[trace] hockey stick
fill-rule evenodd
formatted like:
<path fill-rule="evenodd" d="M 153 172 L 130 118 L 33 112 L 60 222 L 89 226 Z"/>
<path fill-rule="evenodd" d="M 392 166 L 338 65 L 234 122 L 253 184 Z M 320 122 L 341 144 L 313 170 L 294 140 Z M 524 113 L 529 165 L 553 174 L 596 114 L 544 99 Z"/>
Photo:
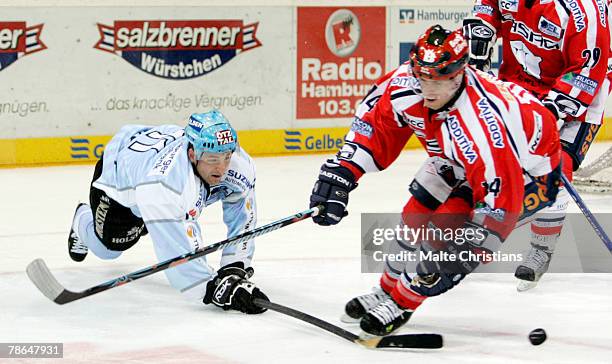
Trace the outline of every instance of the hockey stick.
<path fill-rule="evenodd" d="M 588 208 L 575 188 L 572 184 L 563 173 L 561 178 L 570 195 L 576 203 L 582 212 L 589 223 L 593 228 L 595 232 L 600 238 L 606 246 L 611 253 L 612 251 L 612 243 L 610 239 L 604 230 L 595 217 Z"/>
<path fill-rule="evenodd" d="M 443 347 L 443 337 L 438 334 L 416 334 L 394 335 L 364 339 L 346 330 L 332 324 L 310 315 L 282 305 L 258 298 L 255 298 L 253 302 L 257 305 L 295 318 L 311 324 L 331 333 L 370 349 L 377 348 L 404 348 L 435 349 Z"/>
<path fill-rule="evenodd" d="M 74 292 L 66 289 L 60 284 L 50 271 L 43 259 L 36 259 L 29 264 L 26 270 L 28 276 L 35 285 L 44 295 L 57 304 L 64 304 L 90 296 L 125 284 L 130 282 L 201 257 L 233 244 L 238 244 L 283 227 L 319 214 L 323 206 L 317 206 L 310 209 L 276 221 L 213 244 L 144 268 L 139 270 L 78 292 Z"/>

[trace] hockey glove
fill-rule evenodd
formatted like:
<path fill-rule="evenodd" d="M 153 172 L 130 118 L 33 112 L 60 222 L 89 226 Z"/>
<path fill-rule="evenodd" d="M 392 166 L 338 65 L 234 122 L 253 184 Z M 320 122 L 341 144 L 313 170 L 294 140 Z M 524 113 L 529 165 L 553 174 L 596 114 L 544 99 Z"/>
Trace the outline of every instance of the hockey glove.
<path fill-rule="evenodd" d="M 449 266 L 450 261 L 441 261 L 437 259 L 430 260 L 424 259 L 417 265 L 417 275 L 412 279 L 410 288 L 415 292 L 428 297 L 439 295 L 449 290 L 458 284 L 466 275 L 455 266 Z M 421 242 L 421 255 L 426 256 L 429 254 L 440 254 L 440 252 L 435 250 L 426 242 Z"/>
<path fill-rule="evenodd" d="M 318 224 L 324 226 L 334 225 L 340 222 L 341 219 L 349 213 L 346 210 L 348 202 L 349 192 L 357 186 L 353 174 L 346 168 L 336 164 L 332 164 L 329 159 L 321 168 L 319 173 L 319 177 L 315 184 L 310 197 L 310 208 L 321 204 L 324 207 L 323 212 L 317 216 L 313 217 L 313 221 Z"/>
<path fill-rule="evenodd" d="M 205 295 L 203 301 L 204 304 L 213 304 L 226 310 L 232 309 L 249 314 L 257 314 L 265 312 L 267 310 L 252 303 L 254 298 L 269 300 L 267 296 L 262 292 L 251 282 L 247 279 L 253 274 L 242 268 L 244 263 L 236 262 L 223 267 L 218 271 L 217 276 L 208 283 Z"/>
<path fill-rule="evenodd" d="M 496 39 L 495 29 L 479 18 L 468 18 L 463 20 L 463 32 L 469 46 L 469 59 L 468 63 L 473 66 L 482 71 L 488 71 L 491 66 L 491 58 Z"/>

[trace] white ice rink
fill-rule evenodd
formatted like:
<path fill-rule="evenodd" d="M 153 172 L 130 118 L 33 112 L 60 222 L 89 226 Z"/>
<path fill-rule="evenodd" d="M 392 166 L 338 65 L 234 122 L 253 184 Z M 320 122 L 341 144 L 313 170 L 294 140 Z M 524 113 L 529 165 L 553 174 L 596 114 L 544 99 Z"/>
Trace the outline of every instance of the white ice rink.
<path fill-rule="evenodd" d="M 156 259 L 148 236 L 115 261 L 101 261 L 91 254 L 81 263 L 71 262 L 66 250 L 67 233 L 76 202 L 87 199 L 92 166 L 8 169 L 0 170 L 2 208 L 0 212 L 0 342 L 64 342 L 64 359 L 30 359 L 36 363 L 58 362 L 63 363 L 300 363 L 505 363 L 612 363 L 612 274 L 548 274 L 534 291 L 518 294 L 512 274 L 479 274 L 468 277 L 457 287 L 442 296 L 430 299 L 413 316 L 402 332 L 434 332 L 444 335 L 445 345 L 441 350 L 376 351 L 363 348 L 307 324 L 274 312 L 250 316 L 192 303 L 171 288 L 161 273 L 85 299 L 61 306 L 50 302 L 29 281 L 24 271 L 27 264 L 35 258 L 43 258 L 62 283 L 69 289 L 80 290 L 152 264 Z M 378 281 L 378 274 L 360 274 L 360 212 L 399 212 L 408 198 L 407 186 L 424 157 L 424 152 L 404 152 L 389 170 L 363 178 L 358 189 L 351 194 L 350 215 L 336 227 L 326 228 L 304 221 L 257 238 L 254 280 L 273 301 L 299 309 L 355 332 L 359 327 L 342 324 L 338 318 L 347 299 L 366 292 Z M 259 224 L 264 224 L 306 209 L 309 194 L 324 155 L 256 159 Z M 219 206 L 204 211 L 201 219 L 205 240 L 211 243 L 224 239 L 225 231 Z M 586 202 L 594 211 L 612 211 L 612 198 L 584 195 Z M 527 339 L 528 332 L 537 327 L 545 328 L 550 338 L 541 346 L 531 346 Z M 590 154 L 595 156 L 608 146 L 598 144 Z M 3 359 L 8 363 L 27 362 L 14 359 Z M 216 263 L 219 256 L 215 253 L 210 260 Z M 578 211 L 572 202 L 569 211 Z"/>

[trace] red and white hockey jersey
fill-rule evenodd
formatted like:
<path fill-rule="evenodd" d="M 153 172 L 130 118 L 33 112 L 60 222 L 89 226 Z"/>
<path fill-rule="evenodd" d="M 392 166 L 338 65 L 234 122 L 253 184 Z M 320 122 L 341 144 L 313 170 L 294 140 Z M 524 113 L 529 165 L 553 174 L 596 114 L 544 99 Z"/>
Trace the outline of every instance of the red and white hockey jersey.
<path fill-rule="evenodd" d="M 533 176 L 543 176 L 551 172 L 560 163 L 560 144 L 554 116 L 526 90 L 513 84 L 502 82 L 492 76 L 469 67 L 466 68 L 464 86 L 451 107 L 447 110 L 436 112 L 424 107 L 419 82 L 413 75 L 409 64 L 405 63 L 394 71 L 382 77 L 360 104 L 343 148 L 337 154 L 338 163 L 350 169 L 358 179 L 366 172 L 378 171 L 386 168 L 396 159 L 410 137 L 415 134 L 430 156 L 439 156 L 456 162 L 465 169 L 466 178 L 473 190 L 473 202 L 484 202 L 492 209 L 501 209 L 518 217 L 523 207 L 524 181 L 523 171 Z"/>
<path fill-rule="evenodd" d="M 579 120 L 600 125 L 604 113 L 605 105 L 610 89 L 611 73 L 609 17 L 607 0 L 477 0 L 474 9 L 474 15 L 487 22 L 496 29 L 498 38 L 503 38 L 502 64 L 499 73 L 499 78 L 505 81 L 515 82 L 533 93 L 540 99 L 547 97 L 554 101 L 562 117 L 572 120 Z"/>

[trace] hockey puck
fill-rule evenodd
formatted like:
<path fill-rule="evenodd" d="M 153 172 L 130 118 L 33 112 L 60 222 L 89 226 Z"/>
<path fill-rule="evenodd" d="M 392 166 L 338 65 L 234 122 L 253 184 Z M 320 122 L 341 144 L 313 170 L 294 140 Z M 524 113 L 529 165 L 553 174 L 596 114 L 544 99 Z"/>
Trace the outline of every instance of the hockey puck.
<path fill-rule="evenodd" d="M 547 338 L 547 336 L 545 330 L 541 328 L 537 328 L 537 329 L 532 330 L 529 334 L 528 338 L 532 345 L 536 346 L 542 344 Z"/>

